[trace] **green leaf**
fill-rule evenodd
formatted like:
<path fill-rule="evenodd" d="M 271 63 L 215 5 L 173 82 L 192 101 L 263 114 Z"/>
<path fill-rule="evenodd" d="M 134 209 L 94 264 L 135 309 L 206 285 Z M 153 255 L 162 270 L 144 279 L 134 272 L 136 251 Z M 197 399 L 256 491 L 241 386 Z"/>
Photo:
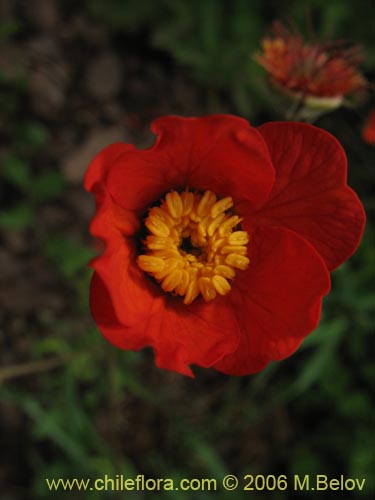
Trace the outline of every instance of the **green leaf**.
<path fill-rule="evenodd" d="M 6 180 L 22 190 L 28 190 L 31 182 L 31 170 L 29 165 L 23 160 L 14 155 L 10 155 L 5 159 L 2 170 L 2 174 Z"/>
<path fill-rule="evenodd" d="M 0 213 L 0 226 L 12 229 L 18 230 L 26 228 L 34 225 L 36 220 L 36 216 L 34 208 L 28 204 L 21 204 L 5 212 Z"/>
<path fill-rule="evenodd" d="M 65 186 L 65 181 L 61 173 L 57 171 L 42 174 L 33 181 L 31 194 L 33 199 L 38 202 L 45 201 L 45 200 L 59 196 L 62 192 Z"/>
<path fill-rule="evenodd" d="M 330 360 L 332 357 L 334 350 L 347 326 L 347 322 L 343 319 L 339 319 L 329 324 L 322 324 L 317 331 L 313 333 L 310 337 L 318 337 L 319 341 L 321 338 L 321 344 L 316 349 L 316 350 L 305 364 L 303 369 L 292 386 L 291 391 L 294 394 L 299 394 L 304 392 L 312 386 L 320 377 L 324 375 L 324 371 L 329 365 Z M 316 338 L 311 340 L 308 337 L 307 341 L 309 340 L 316 341 Z"/>
<path fill-rule="evenodd" d="M 43 125 L 39 123 L 35 122 L 29 122 L 31 123 L 21 124 L 17 131 L 18 131 L 17 138 L 17 148 L 27 148 L 38 149 L 46 144 L 50 138 L 50 134 L 47 128 Z"/>
<path fill-rule="evenodd" d="M 73 278 L 78 272 L 86 269 L 88 262 L 95 255 L 92 249 L 86 247 L 79 242 L 69 237 L 58 235 L 52 235 L 50 239 L 45 242 L 44 249 L 46 256 L 52 260 L 58 268 L 61 274 L 65 277 L 69 279 Z"/>
<path fill-rule="evenodd" d="M 15 21 L 15 19 L 7 19 L 0 22 L 0 40 L 6 40 L 19 31 L 20 26 L 19 26 L 18 22 Z"/>

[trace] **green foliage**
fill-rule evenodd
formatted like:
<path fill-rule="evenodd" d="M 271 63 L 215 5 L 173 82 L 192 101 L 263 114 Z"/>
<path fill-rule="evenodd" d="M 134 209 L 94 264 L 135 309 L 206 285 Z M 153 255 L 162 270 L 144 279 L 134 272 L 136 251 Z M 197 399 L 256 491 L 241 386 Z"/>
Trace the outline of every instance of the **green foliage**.
<path fill-rule="evenodd" d="M 0 21 L 0 41 L 3 41 L 8 39 L 13 35 L 19 31 L 19 27 L 18 23 L 14 20 L 4 20 Z"/>
<path fill-rule="evenodd" d="M 88 261 L 93 255 L 93 250 L 84 247 L 72 239 L 64 236 L 56 235 L 49 238 L 45 245 L 45 254 L 54 261 L 62 275 L 64 277 L 69 280 L 79 271 L 83 269 Z"/>
<path fill-rule="evenodd" d="M 332 0 L 328 3 L 323 0 L 312 0 L 308 7 L 302 2 L 294 1 L 290 14 L 301 30 L 308 32 L 308 24 L 312 28 L 314 33 L 322 39 L 340 39 L 345 40 L 352 44 L 362 44 L 364 48 L 364 53 L 365 57 L 364 64 L 369 69 L 375 67 L 375 56 L 374 51 L 368 49 L 374 45 L 374 38 L 373 27 L 368 21 L 368 15 L 373 8 L 372 0 L 360 0 L 354 4 L 351 0 Z"/>
<path fill-rule="evenodd" d="M 15 207 L 6 211 L 7 212 L 0 213 L 0 226 L 11 229 L 18 230 L 33 226 L 35 223 L 36 217 L 35 210 L 29 204 L 21 203 Z"/>
<path fill-rule="evenodd" d="M 16 156 L 10 155 L 4 162 L 2 171 L 3 177 L 15 186 L 23 190 L 27 191 L 31 183 L 31 173 L 29 165 L 27 163 Z"/>
<path fill-rule="evenodd" d="M 24 193 L 28 197 L 32 203 L 36 204 L 58 196 L 61 194 L 65 186 L 65 182 L 61 173 L 57 171 L 43 172 L 38 175 L 33 174 L 29 164 L 18 156 L 10 155 L 5 160 L 3 164 L 2 173 L 3 178 Z"/>
<path fill-rule="evenodd" d="M 52 377 L 40 377 L 37 396 L 4 388 L 0 393 L 3 400 L 22 409 L 32 422 L 34 439 L 41 444 L 48 443 L 58 451 L 52 464 L 39 456 L 34 493 L 39 499 L 48 498 L 43 477 L 77 477 L 92 478 L 122 474 L 132 478 L 140 471 L 124 451 L 116 455 L 113 442 L 106 442 L 98 431 L 98 413 L 114 426 L 112 439 L 117 439 L 115 419 L 120 418 L 121 428 L 125 430 L 127 425 L 121 415 L 127 405 L 138 404 L 143 412 L 160 415 L 168 429 L 164 437 L 163 449 L 174 449 L 170 456 L 155 449 L 142 457 L 142 470 L 147 470 L 157 477 L 171 477 L 178 480 L 184 477 L 207 477 L 220 478 L 229 473 L 244 475 L 250 472 L 264 474 L 274 473 L 277 461 L 285 461 L 289 476 L 296 474 L 343 474 L 349 477 L 367 477 L 366 492 L 374 491 L 371 475 L 372 464 L 371 421 L 372 406 L 368 384 L 374 377 L 372 361 L 367 356 L 373 304 L 368 287 L 374 273 L 371 239 L 367 236 L 357 257 L 334 274 L 333 290 L 325 302 L 323 323 L 305 342 L 294 358 L 294 371 L 287 371 L 293 364 L 292 360 L 271 365 L 263 372 L 248 379 L 222 378 L 220 385 L 220 396 L 216 397 L 217 411 L 212 413 L 202 373 L 198 370 L 197 383 L 183 380 L 182 395 L 174 394 L 174 381 L 162 376 L 163 384 L 155 393 L 147 376 L 141 375 L 146 353 L 124 353 L 107 344 L 94 328 L 71 336 L 69 321 L 55 326 L 54 335 L 38 341 L 33 350 L 37 357 L 56 355 L 63 356 L 66 362 Z M 290 415 L 295 435 L 287 447 L 281 445 L 273 451 L 273 460 L 264 469 L 255 460 L 240 464 L 225 461 L 217 450 L 222 438 L 228 433 L 239 448 L 251 446 L 251 440 L 240 438 L 250 428 L 257 429 L 281 406 Z M 56 262 L 65 278 L 71 280 L 83 264 L 83 250 L 72 241 L 55 237 L 46 249 L 47 254 Z M 205 493 L 174 492 L 175 499 L 207 498 Z M 278 492 L 273 498 L 281 500 L 289 498 L 286 493 Z M 148 370 L 160 375 L 148 359 Z M 122 498 L 120 493 L 107 493 L 111 498 Z M 217 499 L 226 498 L 222 491 L 216 491 Z M 88 498 L 84 493 L 77 494 L 77 498 Z M 263 498 L 255 491 L 252 498 Z M 239 492 L 232 497 L 243 498 Z M 320 420 L 310 420 L 313 414 Z M 159 498 L 169 498 L 165 492 Z M 191 398 L 187 407 L 185 397 Z M 90 498 L 101 498 L 93 493 Z M 303 431 L 302 441 L 297 437 Z M 153 432 L 161 432 L 155 427 Z"/>
<path fill-rule="evenodd" d="M 42 147 L 46 146 L 49 140 L 49 134 L 48 130 L 45 126 L 40 123 L 36 122 L 26 122 L 16 129 L 14 148 L 19 152 L 25 153 L 31 150 L 33 152 L 38 151 Z"/>
<path fill-rule="evenodd" d="M 153 46 L 172 55 L 177 62 L 187 69 L 193 78 L 207 88 L 207 112 L 215 112 L 222 110 L 221 93 L 225 93 L 233 104 L 238 113 L 252 117 L 265 106 L 275 110 L 275 96 L 266 89 L 264 72 L 254 60 L 254 56 L 260 49 L 260 41 L 274 20 L 278 19 L 288 24 L 292 20 L 301 32 L 313 38 L 324 40 L 329 38 L 344 39 L 354 44 L 359 43 L 370 46 L 373 44 L 373 31 L 370 23 L 366 22 L 366 0 L 363 0 L 363 9 L 359 9 L 353 18 L 353 5 L 350 1 L 334 0 L 328 3 L 323 0 L 314 0 L 308 5 L 299 1 L 265 2 L 261 0 L 234 0 L 230 2 L 223 0 L 160 0 L 156 2 L 140 2 L 136 0 L 95 0 L 88 6 L 93 17 L 107 23 L 112 30 L 117 31 L 137 32 L 147 29 Z M 374 53 L 366 53 L 366 64 L 368 68 L 374 68 L 375 62 Z"/>
<path fill-rule="evenodd" d="M 15 155 L 10 155 L 4 161 L 1 174 L 4 180 L 17 189 L 22 193 L 22 200 L 14 206 L 3 211 L 0 215 L 0 225 L 11 229 L 18 230 L 34 226 L 37 220 L 37 209 L 40 204 L 61 195 L 65 186 L 65 182 L 61 173 L 57 171 L 45 172 L 35 175 L 27 162 L 20 157 Z"/>
<path fill-rule="evenodd" d="M 252 54 L 259 48 L 259 41 L 265 27 L 264 22 L 260 14 L 262 1 L 250 2 L 243 0 L 235 0 L 231 2 L 212 0 L 186 2 L 182 0 L 162 0 L 158 2 L 144 2 L 111 0 L 110 4 L 97 0 L 90 5 L 94 16 L 106 20 L 112 28 L 137 30 L 146 26 L 151 27 L 151 40 L 154 46 L 171 54 L 182 65 L 189 69 L 193 78 L 207 87 L 209 106 L 212 112 L 218 105 L 218 92 L 224 90 L 229 93 L 237 106 L 242 109 L 242 113 L 255 112 L 255 102 L 251 103 L 248 92 L 250 84 L 249 72 L 258 74 L 259 70 L 251 61 Z"/>

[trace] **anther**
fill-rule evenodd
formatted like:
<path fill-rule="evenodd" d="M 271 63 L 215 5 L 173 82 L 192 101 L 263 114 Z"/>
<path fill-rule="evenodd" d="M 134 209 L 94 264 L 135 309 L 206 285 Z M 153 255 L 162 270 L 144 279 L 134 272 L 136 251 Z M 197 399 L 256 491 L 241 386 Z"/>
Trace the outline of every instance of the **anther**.
<path fill-rule="evenodd" d="M 183 211 L 182 215 L 185 216 L 189 215 L 194 205 L 195 198 L 194 197 L 194 193 L 190 192 L 184 192 L 181 194 L 181 198 L 183 205 Z"/>
<path fill-rule="evenodd" d="M 216 291 L 221 295 L 225 295 L 230 292 L 231 287 L 227 280 L 223 277 L 219 275 L 217 275 L 212 278 L 212 283 Z"/>
<path fill-rule="evenodd" d="M 145 222 L 145 226 L 149 232 L 144 242 L 144 254 L 137 258 L 137 265 L 159 282 L 163 291 L 183 298 L 183 304 L 190 305 L 200 294 L 207 303 L 218 295 L 224 296 L 229 293 L 231 288 L 229 280 L 234 280 L 237 270 L 245 270 L 250 262 L 247 256 L 247 244 L 249 240 L 248 233 L 237 228 L 241 221 L 240 217 L 226 212 L 233 207 L 232 197 L 228 197 L 218 200 L 215 194 L 209 190 L 202 194 L 186 191 L 180 194 L 175 191 L 170 191 L 158 207 L 151 208 Z"/>
<path fill-rule="evenodd" d="M 198 216 L 202 217 L 209 214 L 211 207 L 215 204 L 216 200 L 216 196 L 210 191 L 206 191 L 203 196 L 197 207 L 197 212 Z"/>
<path fill-rule="evenodd" d="M 233 206 L 233 201 L 231 197 L 226 197 L 217 202 L 212 206 L 211 211 L 211 218 L 215 218 L 222 213 L 229 209 Z"/>
<path fill-rule="evenodd" d="M 173 217 L 177 219 L 182 215 L 183 210 L 183 206 L 182 201 L 180 195 L 176 191 L 172 191 L 166 195 L 166 204 L 168 208 L 169 212 L 172 216 Z"/>
<path fill-rule="evenodd" d="M 164 237 L 168 237 L 170 233 L 170 230 L 167 224 L 166 224 L 161 220 L 155 217 L 151 216 L 147 219 L 147 220 L 145 224 L 148 229 L 152 233 L 156 236 Z"/>
<path fill-rule="evenodd" d="M 228 279 L 231 279 L 235 277 L 235 270 L 231 267 L 224 264 L 220 264 L 215 266 L 214 271 L 216 274 Z"/>
<path fill-rule="evenodd" d="M 248 267 L 249 263 L 250 262 L 248 258 L 242 255 L 234 254 L 236 253 L 232 253 L 227 256 L 225 260 L 226 264 L 227 264 L 237 269 L 244 270 Z"/>
<path fill-rule="evenodd" d="M 163 237 L 154 235 L 148 235 L 146 239 L 146 246 L 151 250 L 157 250 L 171 248 L 173 242 L 171 238 L 167 237 Z"/>
<path fill-rule="evenodd" d="M 200 277 L 198 281 L 199 289 L 203 297 L 206 302 L 210 301 L 214 299 L 216 295 L 216 291 L 211 279 L 207 277 Z"/>
<path fill-rule="evenodd" d="M 229 244 L 232 245 L 245 245 L 248 243 L 249 239 L 247 232 L 243 231 L 236 231 L 229 235 L 228 240 Z"/>
<path fill-rule="evenodd" d="M 178 269 L 175 269 L 165 277 L 161 285 L 164 291 L 168 292 L 172 292 L 180 283 L 181 281 L 182 271 Z"/>

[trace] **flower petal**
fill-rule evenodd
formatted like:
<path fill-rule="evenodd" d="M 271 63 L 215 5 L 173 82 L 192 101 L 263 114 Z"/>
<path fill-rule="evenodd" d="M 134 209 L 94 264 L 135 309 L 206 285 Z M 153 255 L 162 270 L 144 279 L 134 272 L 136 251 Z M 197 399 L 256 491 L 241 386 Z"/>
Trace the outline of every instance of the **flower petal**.
<path fill-rule="evenodd" d="M 122 143 L 115 143 L 105 148 L 98 154 L 94 158 L 90 164 L 84 178 L 84 186 L 86 190 L 90 192 L 94 191 L 96 184 L 102 184 L 104 181 L 108 171 L 116 160 L 124 153 L 135 149 L 133 145 Z"/>
<path fill-rule="evenodd" d="M 148 315 L 147 310 L 156 298 L 155 286 L 150 280 L 146 280 L 143 273 L 136 264 L 136 238 L 138 237 L 140 224 L 138 219 L 133 212 L 125 210 L 116 204 L 102 186 L 98 184 L 95 190 L 97 205 L 97 212 L 90 226 L 91 233 L 105 242 L 105 249 L 103 254 L 93 259 L 90 264 L 98 274 L 109 292 L 114 309 L 121 324 L 129 326 L 135 324 Z"/>
<path fill-rule="evenodd" d="M 101 186 L 97 186 L 95 189 L 97 211 L 90 225 L 90 231 L 93 236 L 101 239 L 106 242 L 114 235 L 121 238 L 121 236 L 132 236 L 136 234 L 140 227 L 140 223 L 134 212 L 129 211 L 124 209 L 111 200 L 110 196 L 103 190 Z"/>
<path fill-rule="evenodd" d="M 139 222 L 134 213 L 125 210 L 120 206 L 113 202 L 106 189 L 105 182 L 106 176 L 114 161 L 127 151 L 130 151 L 135 148 L 131 145 L 121 143 L 117 143 L 109 146 L 100 152 L 91 163 L 85 175 L 84 186 L 87 191 L 94 193 L 96 202 L 96 213 L 90 225 L 90 231 L 92 235 L 105 241 L 109 239 L 114 232 L 129 236 L 134 234 L 139 228 Z"/>
<path fill-rule="evenodd" d="M 90 303 L 94 319 L 102 333 L 111 343 L 123 349 L 137 350 L 142 347 L 151 346 L 155 349 L 156 357 L 156 364 L 161 368 L 173 370 L 186 375 L 193 376 L 189 365 L 193 364 L 205 367 L 209 367 L 225 355 L 234 351 L 237 347 L 239 340 L 239 327 L 231 305 L 223 300 L 218 300 L 211 304 L 206 304 L 200 301 L 189 306 L 184 305 L 177 299 L 160 294 L 161 301 L 155 300 L 144 308 L 143 317 L 138 309 L 136 322 L 131 318 L 125 318 L 126 324 L 122 322 L 116 302 L 117 288 L 110 282 L 106 282 L 97 271 L 92 278 Z M 128 301 L 134 292 L 134 284 L 130 284 L 131 289 L 127 297 Z M 145 302 L 141 302 L 140 307 L 144 306 Z M 124 287 L 130 283 L 125 282 Z"/>
<path fill-rule="evenodd" d="M 232 195 L 235 200 L 246 199 L 254 206 L 258 206 L 266 200 L 274 182 L 274 172 L 264 140 L 257 130 L 251 127 L 246 120 L 229 115 L 212 115 L 200 118 L 182 118 L 174 116 L 160 118 L 153 123 L 152 130 L 158 135 L 155 145 L 147 150 L 134 150 L 121 155 L 113 165 L 108 177 L 108 189 L 116 201 L 124 208 L 131 210 L 143 210 L 170 189 L 186 189 L 211 190 L 220 195 Z"/>
<path fill-rule="evenodd" d="M 91 265 L 98 274 L 109 292 L 116 315 L 121 324 L 128 327 L 135 327 L 144 320 L 148 319 L 157 302 L 162 302 L 162 298 L 160 295 L 160 289 L 146 277 L 136 264 L 136 258 L 137 254 L 135 242 L 133 238 L 123 236 L 120 232 L 115 232 L 107 238 L 105 252 L 94 260 Z"/>
<path fill-rule="evenodd" d="M 243 375 L 260 371 L 270 360 L 281 360 L 294 352 L 303 338 L 311 332 L 318 324 L 323 296 L 328 293 L 330 285 L 329 274 L 321 257 L 310 244 L 290 230 L 279 228 L 267 227 L 257 229 L 251 240 L 249 268 L 235 279 L 232 292 L 228 296 L 236 312 L 238 321 L 242 329 L 239 347 L 234 353 L 225 357 L 214 366 L 218 371 L 234 375 Z"/>
<path fill-rule="evenodd" d="M 218 297 L 209 304 L 205 303 L 200 299 L 188 306 L 184 305 L 179 299 L 169 298 L 166 307 L 153 317 L 149 325 L 149 331 L 153 339 L 153 343 L 156 353 L 156 364 L 161 368 L 172 370 L 189 375 L 187 367 L 191 364 L 209 368 L 226 354 L 231 353 L 238 347 L 240 332 L 236 316 L 232 307 L 225 297 Z"/>
<path fill-rule="evenodd" d="M 116 346 L 125 349 L 137 350 L 142 347 L 151 346 L 155 349 L 157 366 L 192 376 L 189 364 L 195 364 L 206 367 L 210 366 L 224 355 L 235 350 L 239 340 L 239 329 L 235 315 L 229 303 L 223 298 L 216 299 L 214 303 L 206 304 L 201 300 L 188 306 L 182 304 L 180 299 L 165 294 L 160 287 L 145 275 L 136 264 L 137 251 L 136 246 L 137 229 L 132 218 L 134 214 L 117 206 L 107 193 L 98 192 L 96 196 L 100 198 L 99 208 L 91 227 L 92 233 L 105 241 L 106 247 L 103 254 L 91 262 L 95 272 L 92 279 L 90 301 L 92 313 L 103 335 Z"/>
<path fill-rule="evenodd" d="M 277 225 L 291 229 L 310 242 L 323 257 L 329 270 L 333 270 L 353 254 L 359 244 L 365 222 L 365 213 L 357 196 L 346 184 L 347 165 L 345 153 L 336 139 L 328 133 L 311 125 L 281 122 L 262 125 L 259 129 L 269 148 L 276 172 L 276 180 L 269 199 L 263 207 L 251 215 L 254 225 Z"/>
<path fill-rule="evenodd" d="M 114 308 L 112 298 L 105 284 L 98 273 L 96 271 L 92 277 L 90 289 L 90 305 L 94 319 L 104 337 L 110 342 L 119 348 L 129 350 L 137 350 L 148 345 L 148 339 L 143 333 L 133 328 L 128 328 L 121 324 Z"/>

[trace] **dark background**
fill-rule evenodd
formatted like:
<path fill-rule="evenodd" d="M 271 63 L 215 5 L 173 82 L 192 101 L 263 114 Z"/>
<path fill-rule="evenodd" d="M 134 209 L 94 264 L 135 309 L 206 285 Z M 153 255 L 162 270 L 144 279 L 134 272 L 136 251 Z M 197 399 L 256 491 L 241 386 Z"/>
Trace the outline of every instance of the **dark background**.
<path fill-rule="evenodd" d="M 136 353 L 119 351 L 102 339 L 87 308 L 90 273 L 86 265 L 96 251 L 87 229 L 94 210 L 93 200 L 82 188 L 82 178 L 89 162 L 102 147 L 120 140 L 145 148 L 153 142 L 148 122 L 163 114 L 200 115 L 223 111 L 244 116 L 256 125 L 268 120 L 283 119 L 287 104 L 266 82 L 265 73 L 252 59 L 273 19 L 295 22 L 302 32 L 318 39 L 343 38 L 363 45 L 365 57 L 362 69 L 371 82 L 374 75 L 373 1 L 331 1 L 166 0 L 20 1 L 0 0 L 0 491 L 2 500 L 61 498 L 142 498 L 156 493 L 49 492 L 44 478 L 95 478 L 110 475 L 183 478 L 208 477 L 220 479 L 226 474 L 302 474 L 367 478 L 364 493 L 270 492 L 271 498 L 369 498 L 374 491 L 373 468 L 374 430 L 372 397 L 375 374 L 370 339 L 374 308 L 374 256 L 371 223 L 375 200 L 371 187 L 374 180 L 374 148 L 364 143 L 360 133 L 370 109 L 375 106 L 372 88 L 358 94 L 347 106 L 321 117 L 316 124 L 333 133 L 342 143 L 349 157 L 349 183 L 359 193 L 368 214 L 367 230 L 358 253 L 333 274 L 333 290 L 325 300 L 321 325 L 292 358 L 272 365 L 258 375 L 239 378 L 224 376 L 210 370 L 195 369 L 195 380 L 155 368 L 151 349 Z M 194 499 L 211 498 L 264 498 L 264 492 L 220 491 L 212 492 L 188 492 L 160 493 L 158 498 Z"/>

